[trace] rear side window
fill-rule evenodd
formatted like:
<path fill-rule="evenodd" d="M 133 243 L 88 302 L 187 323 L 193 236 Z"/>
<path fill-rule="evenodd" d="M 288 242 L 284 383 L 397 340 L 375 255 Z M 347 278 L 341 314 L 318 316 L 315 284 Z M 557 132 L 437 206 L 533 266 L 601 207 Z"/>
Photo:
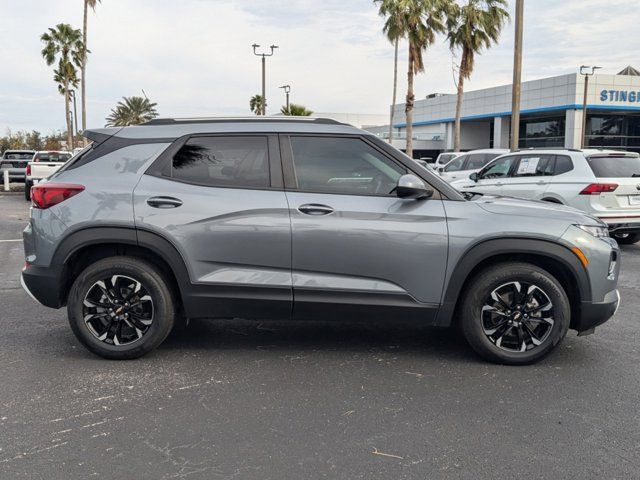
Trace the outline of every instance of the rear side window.
<path fill-rule="evenodd" d="M 600 157 L 587 157 L 587 160 L 592 170 L 596 177 L 613 178 L 623 178 L 640 177 L 640 157 L 627 157 L 604 156 Z"/>
<path fill-rule="evenodd" d="M 259 136 L 248 136 L 246 137 L 194 137 L 188 140 L 174 156 L 166 176 L 186 182 L 209 186 L 247 188 L 268 188 L 270 184 L 268 149 L 267 137 Z"/>
<path fill-rule="evenodd" d="M 519 157 L 519 161 L 514 173 L 514 177 L 543 176 L 550 176 L 553 172 L 553 167 L 554 155 L 524 155 Z"/>
<path fill-rule="evenodd" d="M 573 164 L 571 158 L 567 156 L 556 156 L 555 166 L 554 168 L 553 175 L 558 175 L 569 172 L 574 169 Z"/>

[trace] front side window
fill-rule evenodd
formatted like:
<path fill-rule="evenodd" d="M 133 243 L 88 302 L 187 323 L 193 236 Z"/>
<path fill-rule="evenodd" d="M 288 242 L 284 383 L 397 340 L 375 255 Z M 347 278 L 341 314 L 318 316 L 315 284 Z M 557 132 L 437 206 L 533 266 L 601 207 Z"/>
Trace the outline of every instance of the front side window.
<path fill-rule="evenodd" d="M 449 163 L 448 163 L 444 169 L 445 172 L 450 172 L 462 170 L 461 169 L 467 157 L 468 156 L 464 155 L 456 158 Z"/>
<path fill-rule="evenodd" d="M 292 136 L 291 143 L 296 178 L 299 190 L 313 192 L 358 195 L 390 195 L 395 188 L 400 177 L 406 173 L 406 169 L 398 165 L 358 138 L 300 137 Z"/>
<path fill-rule="evenodd" d="M 189 139 L 174 156 L 166 176 L 186 182 L 209 186 L 245 188 L 266 188 L 270 186 L 268 147 L 267 138 L 260 136 L 246 137 L 194 137 Z"/>
<path fill-rule="evenodd" d="M 499 158 L 492 163 L 486 166 L 480 173 L 478 177 L 480 179 L 490 179 L 506 177 L 508 176 L 510 170 L 516 159 L 516 156 L 509 156 L 507 157 Z"/>
<path fill-rule="evenodd" d="M 553 165 L 554 155 L 524 155 L 519 157 L 519 161 L 514 174 L 515 177 L 544 176 L 548 176 L 553 174 Z"/>

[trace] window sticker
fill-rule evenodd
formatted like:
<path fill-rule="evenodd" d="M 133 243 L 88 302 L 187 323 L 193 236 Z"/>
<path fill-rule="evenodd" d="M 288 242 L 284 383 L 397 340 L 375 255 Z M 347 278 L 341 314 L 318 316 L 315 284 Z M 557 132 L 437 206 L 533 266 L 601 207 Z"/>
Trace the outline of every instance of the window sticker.
<path fill-rule="evenodd" d="M 529 175 L 536 174 L 537 169 L 540 158 L 538 157 L 534 157 L 530 158 L 525 158 L 520 161 L 517 172 L 518 175 Z"/>

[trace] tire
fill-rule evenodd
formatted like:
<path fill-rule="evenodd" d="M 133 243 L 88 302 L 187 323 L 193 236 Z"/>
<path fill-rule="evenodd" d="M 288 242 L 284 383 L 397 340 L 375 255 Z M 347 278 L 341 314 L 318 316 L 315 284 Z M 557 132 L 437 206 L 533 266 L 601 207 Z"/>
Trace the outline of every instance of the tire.
<path fill-rule="evenodd" d="M 67 311 L 71 329 L 80 342 L 90 351 L 104 358 L 120 360 L 139 358 L 159 346 L 165 339 L 172 329 L 175 317 L 175 302 L 167 281 L 163 273 L 149 262 L 134 257 L 118 256 L 100 260 L 87 267 L 74 281 L 69 294 Z M 115 311 L 108 313 L 108 307 Z"/>
<path fill-rule="evenodd" d="M 32 183 L 25 180 L 25 190 L 24 192 L 26 201 L 31 201 L 30 188 L 31 190 Z"/>
<path fill-rule="evenodd" d="M 617 233 L 611 234 L 615 240 L 620 244 L 627 245 L 634 244 L 640 241 L 640 233 Z"/>
<path fill-rule="evenodd" d="M 462 300 L 460 312 L 463 335 L 474 350 L 485 359 L 497 363 L 513 365 L 531 364 L 540 360 L 552 351 L 565 336 L 569 328 L 571 311 L 568 297 L 559 282 L 548 272 L 532 264 L 513 262 L 507 262 L 488 267 L 472 279 Z M 523 293 L 518 292 L 518 285 L 521 292 L 529 292 L 524 308 L 511 301 Z"/>

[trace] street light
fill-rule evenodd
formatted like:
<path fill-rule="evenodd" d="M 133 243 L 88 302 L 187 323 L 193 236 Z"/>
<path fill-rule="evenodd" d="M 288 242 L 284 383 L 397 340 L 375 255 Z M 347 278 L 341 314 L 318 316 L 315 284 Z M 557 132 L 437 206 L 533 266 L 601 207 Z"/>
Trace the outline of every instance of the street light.
<path fill-rule="evenodd" d="M 275 45 L 270 45 L 270 53 L 258 53 L 257 50 L 260 46 L 259 44 L 252 44 L 254 55 L 262 57 L 262 116 L 266 115 L 266 57 L 270 57 L 274 54 L 274 50 L 279 47 Z"/>
<path fill-rule="evenodd" d="M 278 87 L 285 90 L 284 91 L 286 95 L 286 106 L 287 112 L 289 109 L 289 99 L 290 89 L 291 89 L 290 85 L 285 85 Z"/>
<path fill-rule="evenodd" d="M 584 65 L 580 67 L 580 74 L 585 77 L 584 86 L 583 103 L 582 114 L 581 147 L 586 148 L 586 138 L 587 134 L 586 131 L 587 109 L 587 101 L 588 89 L 589 77 L 595 73 L 595 70 L 602 68 L 598 66 L 586 66 Z"/>
<path fill-rule="evenodd" d="M 75 144 L 76 138 L 78 134 L 78 129 L 77 112 L 76 101 L 75 90 L 71 89 L 69 92 L 73 102 L 72 128 L 72 149 L 75 148 Z"/>

